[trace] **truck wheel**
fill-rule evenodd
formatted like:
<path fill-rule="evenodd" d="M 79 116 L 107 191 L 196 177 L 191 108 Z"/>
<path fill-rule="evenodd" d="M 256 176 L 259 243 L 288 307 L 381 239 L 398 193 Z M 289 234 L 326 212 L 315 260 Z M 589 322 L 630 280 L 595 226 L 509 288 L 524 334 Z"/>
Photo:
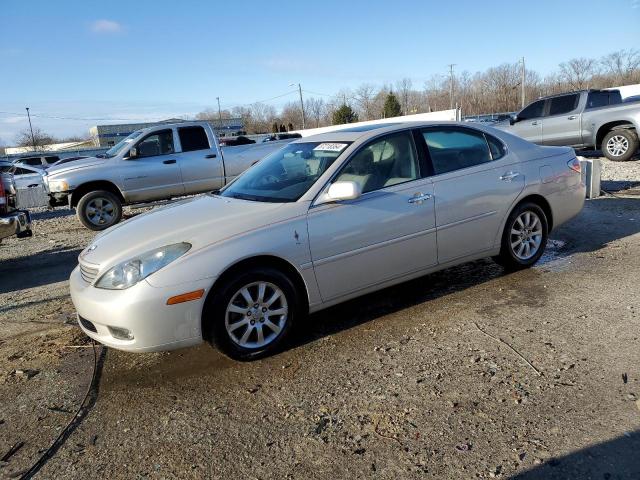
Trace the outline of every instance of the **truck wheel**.
<path fill-rule="evenodd" d="M 638 150 L 639 142 L 636 132 L 630 129 L 615 129 L 606 134 L 602 142 L 601 149 L 606 158 L 613 161 L 628 161 L 636 152 Z"/>
<path fill-rule="evenodd" d="M 119 198 L 111 192 L 98 190 L 90 192 L 81 197 L 76 207 L 78 218 L 83 225 L 91 230 L 98 231 L 106 229 L 116 224 L 121 220 L 122 214 L 122 204 Z"/>

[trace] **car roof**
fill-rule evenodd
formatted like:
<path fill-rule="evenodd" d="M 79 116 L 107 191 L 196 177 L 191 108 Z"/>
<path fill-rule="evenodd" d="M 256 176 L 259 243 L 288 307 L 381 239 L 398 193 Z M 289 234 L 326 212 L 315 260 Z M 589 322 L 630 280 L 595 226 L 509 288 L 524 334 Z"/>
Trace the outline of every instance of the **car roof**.
<path fill-rule="evenodd" d="M 436 126 L 461 126 L 471 128 L 468 123 L 449 121 L 425 121 L 419 122 L 415 121 L 413 122 L 385 123 L 355 126 L 350 126 L 347 124 L 341 129 L 300 138 L 292 143 L 319 142 L 341 142 L 339 141 L 352 142 L 358 140 L 377 136 L 381 134 L 408 129 Z"/>

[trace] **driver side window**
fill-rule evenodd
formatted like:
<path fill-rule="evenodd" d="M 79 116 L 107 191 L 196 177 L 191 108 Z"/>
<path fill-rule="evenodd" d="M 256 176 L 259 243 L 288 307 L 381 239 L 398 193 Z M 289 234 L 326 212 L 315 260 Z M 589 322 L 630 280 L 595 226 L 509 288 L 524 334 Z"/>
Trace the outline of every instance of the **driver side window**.
<path fill-rule="evenodd" d="M 139 142 L 136 147 L 137 149 L 137 154 L 136 158 L 152 157 L 154 156 L 170 154 L 174 153 L 173 134 L 172 130 L 168 129 L 152 133 Z"/>
<path fill-rule="evenodd" d="M 412 138 L 409 132 L 402 132 L 383 137 L 372 142 L 358 151 L 343 169 L 335 181 L 352 181 L 359 184 L 363 194 L 372 191 L 418 179 L 420 175 L 419 166 L 413 144 Z"/>
<path fill-rule="evenodd" d="M 543 116 L 545 100 L 540 100 L 528 106 L 518 114 L 518 119 L 525 120 L 542 117 Z"/>

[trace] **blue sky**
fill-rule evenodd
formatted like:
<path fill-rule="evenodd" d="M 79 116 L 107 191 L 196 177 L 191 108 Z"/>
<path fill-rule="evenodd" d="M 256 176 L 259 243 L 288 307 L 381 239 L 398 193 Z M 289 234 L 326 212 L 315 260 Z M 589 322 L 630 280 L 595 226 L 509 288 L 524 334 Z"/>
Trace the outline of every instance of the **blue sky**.
<path fill-rule="evenodd" d="M 542 74 L 555 70 L 560 62 L 575 57 L 597 57 L 622 48 L 640 48 L 640 0 L 525 1 L 347 1 L 343 0 L 258 2 L 74 0 L 60 1 L 0 0 L 0 111 L 21 113 L 29 105 L 35 125 L 55 135 L 86 133 L 88 127 L 106 119 L 145 120 L 192 114 L 214 105 L 219 95 L 223 108 L 266 99 L 294 90 L 288 84 L 300 82 L 305 90 L 333 94 L 343 87 L 353 88 L 364 82 L 380 85 L 409 76 L 417 89 L 433 74 L 446 74 L 449 62 L 457 64 L 456 71 L 477 71 L 526 56 L 527 65 Z M 27 120 L 21 116 L 0 113 L 0 143 L 11 144 Z M 297 97 L 293 94 L 269 102 L 277 107 Z M 36 115 L 75 118 L 79 120 L 48 119 Z M 604 17 L 615 18 L 615 22 L 602 22 Z"/>

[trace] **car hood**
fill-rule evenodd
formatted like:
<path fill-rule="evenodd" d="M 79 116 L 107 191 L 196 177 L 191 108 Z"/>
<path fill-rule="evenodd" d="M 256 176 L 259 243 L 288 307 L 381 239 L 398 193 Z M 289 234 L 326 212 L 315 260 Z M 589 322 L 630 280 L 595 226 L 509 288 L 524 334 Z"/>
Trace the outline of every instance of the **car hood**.
<path fill-rule="evenodd" d="M 202 195 L 174 203 L 137 216 L 113 227 L 98 235 L 91 244 L 79 256 L 83 262 L 100 265 L 100 270 L 159 247 L 186 241 L 192 245 L 191 253 L 208 246 L 298 215 L 304 211 L 304 205 L 298 202 L 286 203 L 277 203 L 255 202 L 211 195 Z"/>
<path fill-rule="evenodd" d="M 88 158 L 74 161 L 64 164 L 56 166 L 51 166 L 46 170 L 47 176 L 51 177 L 60 174 L 64 174 L 76 170 L 90 168 L 98 165 L 102 165 L 110 159 L 104 158 L 90 157 Z"/>

